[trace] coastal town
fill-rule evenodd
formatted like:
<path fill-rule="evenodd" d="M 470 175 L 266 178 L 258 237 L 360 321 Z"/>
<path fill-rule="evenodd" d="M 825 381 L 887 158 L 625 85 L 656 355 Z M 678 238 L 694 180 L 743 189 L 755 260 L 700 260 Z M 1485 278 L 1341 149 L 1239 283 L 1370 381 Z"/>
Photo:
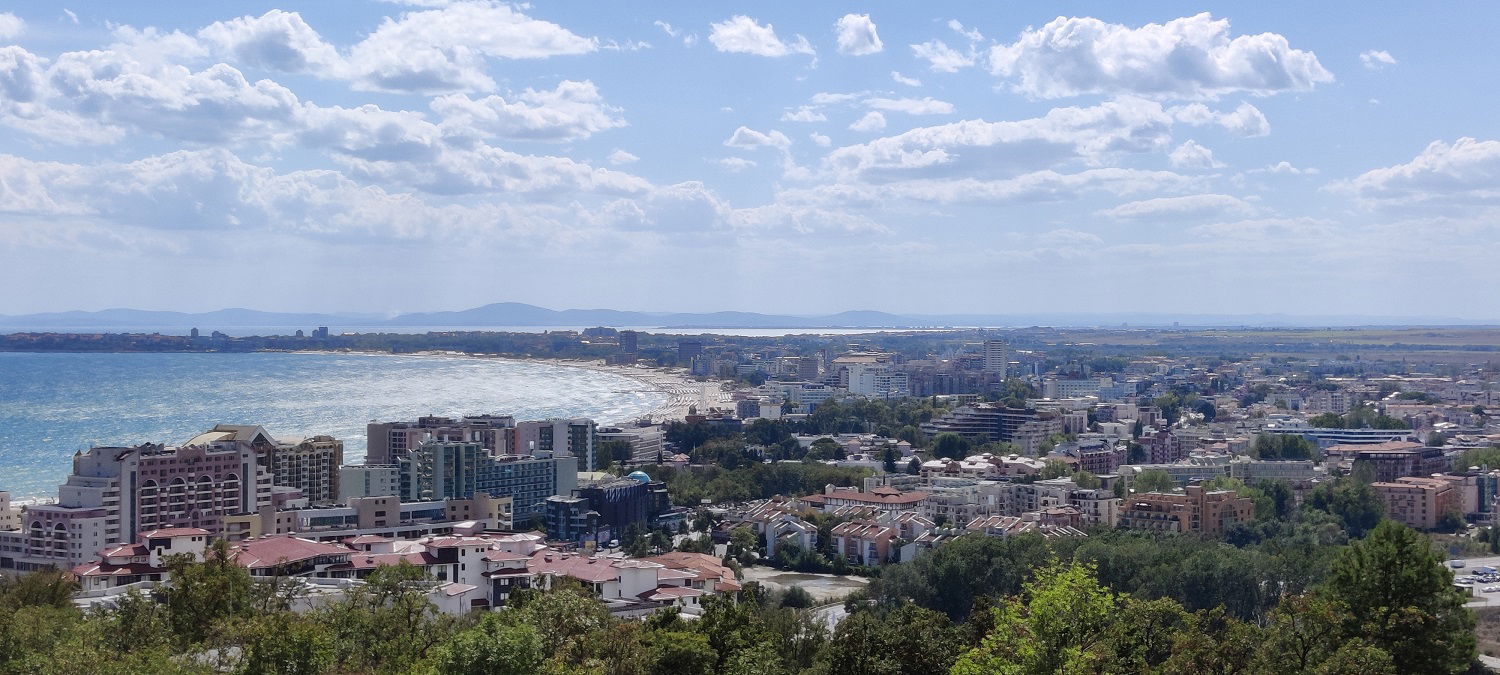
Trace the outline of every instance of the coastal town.
<path fill-rule="evenodd" d="M 495 0 L 210 3 L 118 1 L 82 3 L 10 2 L 0 13 L 0 675 L 1478 675 L 1500 671 L 1500 115 L 1498 4 L 1236 3 L 592 3 Z"/>
<path fill-rule="evenodd" d="M 547 589 L 564 577 L 578 582 L 617 617 L 637 617 L 668 608 L 695 617 L 705 596 L 740 592 L 747 566 L 857 580 L 967 537 L 1087 538 L 1103 530 L 1133 530 L 1231 540 L 1252 536 L 1256 522 L 1359 486 L 1378 517 L 1457 538 L 1470 548 L 1494 525 L 1500 491 L 1500 419 L 1493 398 L 1495 364 L 1423 364 L 1336 358 L 1141 356 L 1016 349 L 998 334 L 983 340 L 919 338 L 933 351 L 883 350 L 847 336 L 740 350 L 731 339 L 671 338 L 676 354 L 654 351 L 646 368 L 637 332 L 599 328 L 573 337 L 614 351 L 589 367 L 628 373 L 669 394 L 668 403 L 642 419 L 608 425 L 587 418 L 522 420 L 494 412 L 370 422 L 362 462 L 346 464 L 343 441 L 324 434 L 293 438 L 240 419 L 168 444 L 155 441 L 81 451 L 55 497 L 16 504 L 0 492 L 0 570 L 12 575 L 55 568 L 77 579 L 76 605 L 94 608 L 171 584 L 173 555 L 203 561 L 217 542 L 253 579 L 292 578 L 302 590 L 297 606 L 307 610 L 339 600 L 381 566 L 412 565 L 432 582 L 426 597 L 447 614 L 499 610 L 520 589 Z M 799 479 L 782 486 L 704 484 L 695 475 L 758 466 L 789 471 Z"/>

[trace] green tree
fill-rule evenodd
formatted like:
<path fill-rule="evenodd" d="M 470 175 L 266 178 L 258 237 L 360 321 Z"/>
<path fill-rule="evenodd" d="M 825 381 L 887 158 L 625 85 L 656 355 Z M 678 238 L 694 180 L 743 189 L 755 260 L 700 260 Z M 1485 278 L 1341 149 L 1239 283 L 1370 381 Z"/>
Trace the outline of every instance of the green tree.
<path fill-rule="evenodd" d="M 286 675 L 314 675 L 325 671 L 334 662 L 334 649 L 330 632 L 323 626 L 310 619 L 285 610 L 261 615 L 235 624 L 218 653 L 226 655 L 237 655 L 234 671 L 246 673 L 276 673 Z"/>
<path fill-rule="evenodd" d="M 620 440 L 606 440 L 595 444 L 595 471 L 606 471 L 615 466 L 621 466 L 633 459 L 633 447 L 628 441 Z"/>
<path fill-rule="evenodd" d="M 1364 638 L 1389 655 L 1399 672 L 1461 672 L 1467 668 L 1475 653 L 1474 616 L 1464 605 L 1468 596 L 1452 586 L 1452 573 L 1422 535 L 1396 521 L 1384 520 L 1363 539 L 1340 552 L 1326 586 L 1329 598 L 1343 613 L 1343 632 L 1347 638 Z"/>
<path fill-rule="evenodd" d="M 73 595 L 79 587 L 64 571 L 47 569 L 29 573 L 16 577 L 0 576 L 0 609 L 15 609 L 23 607 L 51 607 L 64 608 L 71 607 Z"/>
<path fill-rule="evenodd" d="M 1259 434 L 1249 449 L 1251 456 L 1258 459 L 1271 460 L 1299 460 L 1318 459 L 1317 447 L 1303 436 L 1292 434 Z"/>
<path fill-rule="evenodd" d="M 1305 508 L 1327 512 L 1338 518 L 1343 528 L 1352 537 L 1362 537 L 1382 521 L 1385 511 L 1384 503 L 1367 482 L 1345 477 L 1318 486 L 1307 496 Z"/>
<path fill-rule="evenodd" d="M 951 432 L 943 432 L 934 437 L 932 443 L 932 451 L 935 457 L 953 459 L 961 459 L 969 455 L 972 449 L 972 444 L 967 438 Z"/>
<path fill-rule="evenodd" d="M 516 607 L 517 618 L 536 628 L 542 640 L 544 652 L 548 654 L 578 655 L 587 653 L 592 637 L 609 626 L 611 617 L 603 605 L 577 583 L 554 582 L 553 590 L 528 594 Z"/>
<path fill-rule="evenodd" d="M 964 645 L 961 633 L 945 615 L 907 603 L 886 613 L 871 611 L 858 612 L 844 619 L 837 628 L 823 655 L 823 663 L 828 673 L 872 674 L 883 673 L 941 673 L 949 670 Z"/>
<path fill-rule="evenodd" d="M 1159 469 L 1148 469 L 1135 476 L 1131 484 L 1132 489 L 1137 493 L 1158 492 L 1169 493 L 1175 491 L 1178 483 L 1166 471 Z"/>
<path fill-rule="evenodd" d="M 375 670 L 398 671 L 410 668 L 426 657 L 428 651 L 445 638 L 452 620 L 440 614 L 426 596 L 436 583 L 428 578 L 425 570 L 404 561 L 399 564 L 379 567 L 366 578 L 364 583 L 347 593 L 344 600 L 320 612 L 315 619 L 332 629 L 336 668 L 344 670 Z"/>
<path fill-rule="evenodd" d="M 921 470 L 921 460 L 914 456 L 907 464 L 906 469 L 906 473 L 909 475 L 918 475 Z"/>
<path fill-rule="evenodd" d="M 168 557 L 166 564 L 171 580 L 155 590 L 155 596 L 166 607 L 168 620 L 180 644 L 198 643 L 208 637 L 218 623 L 227 619 L 247 616 L 251 608 L 253 583 L 246 569 L 231 560 L 228 544 L 223 540 L 217 540 L 205 551 L 202 563 L 195 562 L 191 553 Z"/>
<path fill-rule="evenodd" d="M 955 675 L 977 675 L 991 673 L 1042 674 L 1093 671 L 1093 665 L 1112 657 L 1109 639 L 1119 606 L 1117 597 L 1098 583 L 1091 567 L 1079 564 L 1053 564 L 1039 571 L 1035 580 L 1028 583 L 1020 596 L 1011 598 L 994 610 L 994 626 L 977 647 L 965 653 L 952 668 Z"/>
<path fill-rule="evenodd" d="M 792 586 L 785 591 L 782 595 L 779 603 L 781 607 L 785 607 L 799 609 L 811 607 L 815 602 L 810 593 L 800 586 Z"/>
<path fill-rule="evenodd" d="M 650 672 L 654 674 L 669 675 L 709 675 L 713 673 L 719 657 L 706 636 L 696 632 L 684 631 L 663 631 L 654 633 L 650 638 L 648 652 L 651 665 Z"/>
<path fill-rule="evenodd" d="M 1050 479 L 1068 476 L 1072 474 L 1072 469 L 1067 463 L 1056 460 L 1047 460 L 1041 472 L 1041 479 Z"/>

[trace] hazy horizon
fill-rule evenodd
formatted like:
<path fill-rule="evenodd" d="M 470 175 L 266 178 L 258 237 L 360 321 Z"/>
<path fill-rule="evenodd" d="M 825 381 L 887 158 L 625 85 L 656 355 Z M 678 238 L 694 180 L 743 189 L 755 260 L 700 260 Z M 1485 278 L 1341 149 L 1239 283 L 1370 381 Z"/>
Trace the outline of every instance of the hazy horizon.
<path fill-rule="evenodd" d="M 1500 60 L 1488 58 L 1500 7 L 1466 7 L 1461 21 L 1425 6 L 1184 4 L 922 5 L 653 5 L 376 0 L 344 3 L 10 5 L 0 17 L 0 269 L 0 315 L 128 307 L 193 313 L 242 306 L 267 311 L 390 314 L 466 309 L 509 298 L 544 307 L 822 315 L 862 308 L 902 315 L 1403 316 L 1500 321 L 1500 237 L 1500 120 L 1495 116 Z"/>

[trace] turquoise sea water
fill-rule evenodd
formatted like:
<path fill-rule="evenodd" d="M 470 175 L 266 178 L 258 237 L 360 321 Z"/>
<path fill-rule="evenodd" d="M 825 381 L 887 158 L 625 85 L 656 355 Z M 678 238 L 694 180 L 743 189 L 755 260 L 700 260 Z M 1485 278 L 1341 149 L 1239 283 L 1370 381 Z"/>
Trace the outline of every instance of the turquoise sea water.
<path fill-rule="evenodd" d="M 458 357 L 280 353 L 120 354 L 0 353 L 0 488 L 18 496 L 56 496 L 56 487 L 70 471 L 72 453 L 96 445 L 129 445 L 148 441 L 179 444 L 218 423 L 259 424 L 276 437 L 330 434 L 345 441 L 345 463 L 357 463 L 365 451 L 365 424 L 372 420 L 403 420 L 426 414 L 510 414 L 521 420 L 561 416 L 589 416 L 601 422 L 626 420 L 648 412 L 667 401 L 667 395 L 631 378 L 586 369 L 540 363 Z"/>

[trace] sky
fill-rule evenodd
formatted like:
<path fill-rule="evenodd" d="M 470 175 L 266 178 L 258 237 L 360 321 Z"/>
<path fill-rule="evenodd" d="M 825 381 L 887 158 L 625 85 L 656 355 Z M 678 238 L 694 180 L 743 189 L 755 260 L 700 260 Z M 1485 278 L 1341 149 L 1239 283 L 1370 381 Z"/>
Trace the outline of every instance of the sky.
<path fill-rule="evenodd" d="M 112 308 L 390 313 L 458 309 L 507 300 L 560 308 L 821 313 L 861 308 L 906 313 L 1096 312 L 1500 317 L 1500 60 L 1492 57 L 1500 6 L 1342 3 L 506 3 L 418 0 L 407 2 L 226 3 L 82 2 L 0 4 L 0 314 Z"/>

